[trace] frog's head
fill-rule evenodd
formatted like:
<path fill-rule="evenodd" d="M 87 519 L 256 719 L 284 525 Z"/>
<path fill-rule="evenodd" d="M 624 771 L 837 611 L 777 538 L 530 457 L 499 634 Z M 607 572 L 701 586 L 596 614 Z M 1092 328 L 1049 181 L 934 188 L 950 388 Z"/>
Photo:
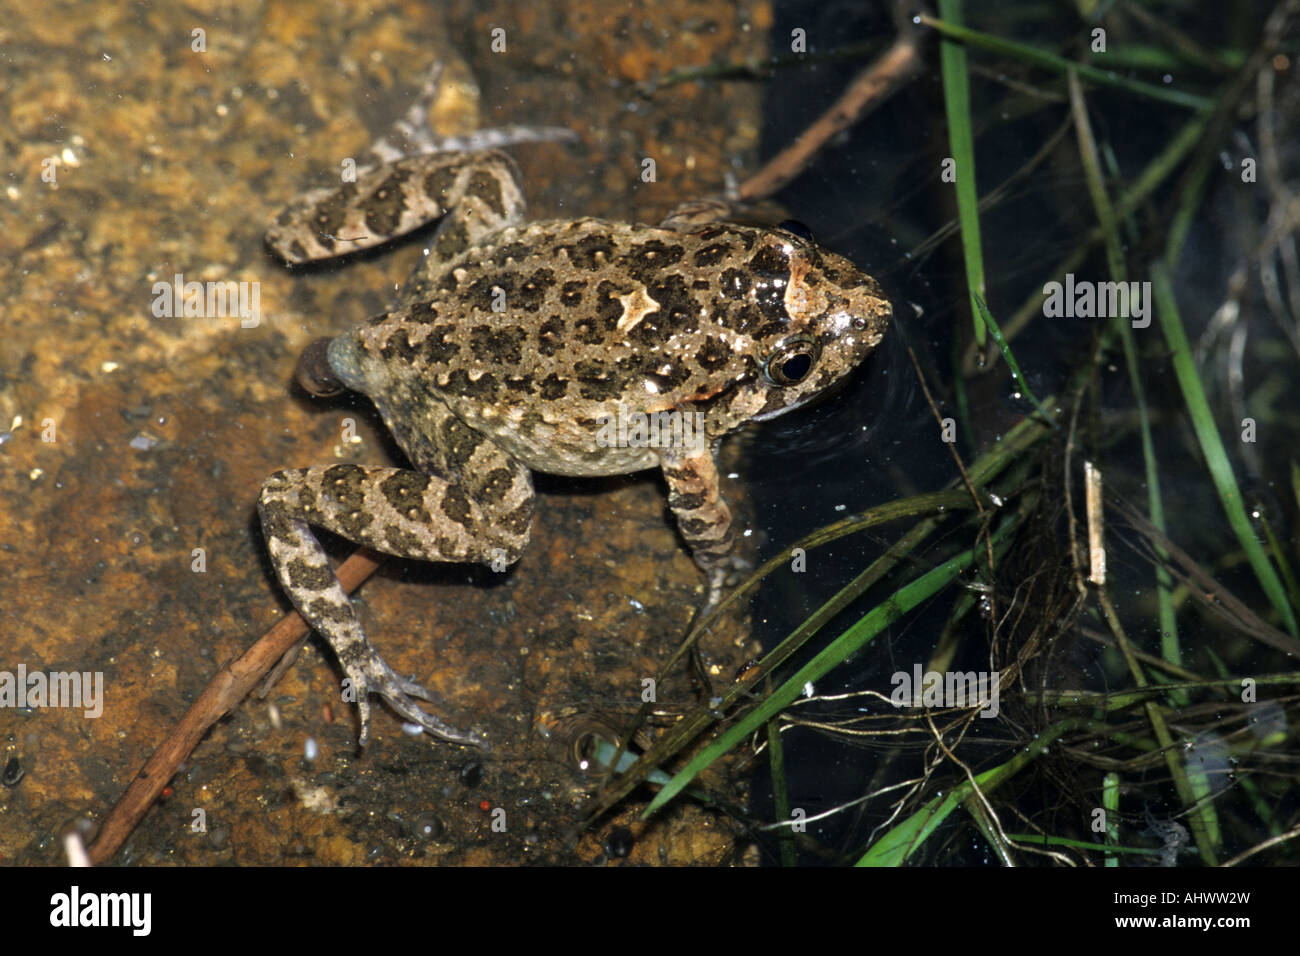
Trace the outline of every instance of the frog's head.
<path fill-rule="evenodd" d="M 878 283 L 846 259 L 817 247 L 804 228 L 791 222 L 776 230 L 758 230 L 747 272 L 753 282 L 746 295 L 748 308 L 733 310 L 723 320 L 733 335 L 746 334 L 751 365 L 708 409 L 708 433 L 718 435 L 751 421 L 767 420 L 810 401 L 844 379 L 881 342 L 893 311 Z"/>

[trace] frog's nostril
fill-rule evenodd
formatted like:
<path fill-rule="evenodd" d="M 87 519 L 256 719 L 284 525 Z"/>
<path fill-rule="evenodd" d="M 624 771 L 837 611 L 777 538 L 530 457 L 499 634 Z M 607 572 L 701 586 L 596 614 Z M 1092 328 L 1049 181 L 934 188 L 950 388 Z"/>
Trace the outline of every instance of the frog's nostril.
<path fill-rule="evenodd" d="M 327 338 L 322 338 L 313 342 L 304 349 L 299 358 L 295 372 L 295 378 L 300 387 L 314 396 L 325 397 L 335 395 L 345 390 L 345 386 L 332 371 L 327 358 L 327 350 L 331 340 Z"/>

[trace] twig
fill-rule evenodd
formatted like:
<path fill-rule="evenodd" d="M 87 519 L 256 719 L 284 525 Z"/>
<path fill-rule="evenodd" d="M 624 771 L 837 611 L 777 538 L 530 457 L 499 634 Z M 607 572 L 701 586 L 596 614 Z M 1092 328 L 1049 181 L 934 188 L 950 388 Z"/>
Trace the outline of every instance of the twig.
<path fill-rule="evenodd" d="M 106 817 L 95 840 L 89 848 L 91 862 L 104 863 L 115 855 L 173 776 L 213 725 L 243 700 L 259 681 L 310 629 L 297 612 L 291 612 L 272 627 L 238 659 L 222 667 L 153 754 Z M 379 561 L 364 550 L 357 550 L 336 569 L 339 580 L 346 591 L 351 593 L 379 567 Z"/>
<path fill-rule="evenodd" d="M 857 76 L 832 107 L 824 113 L 754 175 L 739 186 L 738 199 L 749 201 L 768 197 L 799 175 L 828 141 L 860 120 L 886 101 L 906 82 L 921 71 L 922 63 L 920 48 L 923 32 L 905 17 L 896 17 L 899 27 L 899 34 L 893 45 L 874 63 Z"/>
<path fill-rule="evenodd" d="M 1252 856 L 1270 847 L 1286 841 L 1300 837 L 1300 826 L 1299 826 L 1265 840 L 1261 843 L 1248 849 L 1226 861 L 1221 866 L 1226 867 L 1236 866 Z"/>

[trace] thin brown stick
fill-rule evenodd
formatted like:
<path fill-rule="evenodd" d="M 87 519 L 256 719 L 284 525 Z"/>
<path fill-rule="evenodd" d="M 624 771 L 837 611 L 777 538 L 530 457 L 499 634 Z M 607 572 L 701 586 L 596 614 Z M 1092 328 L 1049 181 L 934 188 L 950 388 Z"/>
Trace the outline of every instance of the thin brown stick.
<path fill-rule="evenodd" d="M 899 17 L 899 35 L 893 45 L 877 60 L 857 77 L 834 104 L 761 169 L 738 188 L 740 200 L 752 201 L 770 196 L 799 175 L 829 140 L 861 119 L 888 100 L 902 85 L 920 72 L 922 65 L 920 50 L 922 31 L 907 19 Z"/>
<path fill-rule="evenodd" d="M 295 610 L 280 620 L 241 656 L 218 671 L 201 694 L 151 756 L 106 817 L 89 849 L 90 859 L 95 864 L 105 863 L 115 855 L 173 776 L 213 725 L 241 702 L 268 671 L 309 632 L 308 625 Z M 364 549 L 351 554 L 337 569 L 337 575 L 346 592 L 351 593 L 379 567 L 379 561 Z"/>
<path fill-rule="evenodd" d="M 1300 825 L 1283 833 L 1275 835 L 1255 846 L 1251 847 L 1223 863 L 1222 867 L 1231 867 L 1236 866 L 1252 856 L 1274 845 L 1300 837 Z"/>

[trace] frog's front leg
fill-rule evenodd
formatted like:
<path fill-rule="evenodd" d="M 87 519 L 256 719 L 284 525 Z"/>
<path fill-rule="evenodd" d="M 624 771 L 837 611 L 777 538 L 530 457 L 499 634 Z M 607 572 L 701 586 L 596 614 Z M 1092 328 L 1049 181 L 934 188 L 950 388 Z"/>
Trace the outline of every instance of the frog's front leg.
<path fill-rule="evenodd" d="M 340 584 L 310 526 L 322 527 L 379 552 L 417 559 L 484 563 L 500 569 L 516 560 L 528 540 L 533 500 L 531 477 L 526 468 L 501 453 L 483 482 L 471 481 L 469 487 L 415 471 L 400 468 L 339 464 L 277 472 L 264 483 L 259 500 L 259 511 L 271 558 L 283 587 L 300 614 L 331 644 L 355 692 L 360 714 L 360 745 L 364 747 L 369 736 L 369 694 L 379 694 L 402 717 L 449 741 L 488 748 L 483 736 L 454 728 L 420 708 L 412 698 L 433 699 L 429 690 L 394 673 L 369 643 L 356 610 Z"/>
<path fill-rule="evenodd" d="M 669 447 L 660 451 L 661 469 L 669 489 L 668 502 L 680 530 L 698 566 L 707 574 L 709 582 L 708 608 L 717 604 L 729 574 L 742 565 L 734 552 L 734 537 L 731 512 L 721 493 L 720 482 L 713 451 L 706 442 L 698 446 Z"/>

